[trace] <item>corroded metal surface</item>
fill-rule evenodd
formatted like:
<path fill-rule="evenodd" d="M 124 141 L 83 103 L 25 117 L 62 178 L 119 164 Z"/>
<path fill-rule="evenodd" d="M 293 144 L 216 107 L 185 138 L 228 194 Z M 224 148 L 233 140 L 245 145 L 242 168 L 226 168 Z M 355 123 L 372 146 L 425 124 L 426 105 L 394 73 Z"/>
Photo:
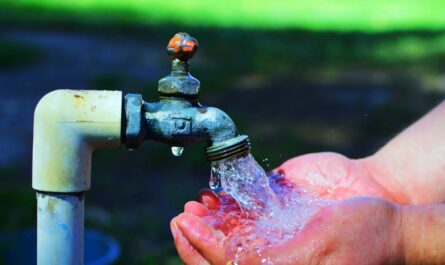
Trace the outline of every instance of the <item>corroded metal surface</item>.
<path fill-rule="evenodd" d="M 142 130 L 142 114 L 141 116 L 143 105 L 144 103 L 140 94 L 127 94 L 124 99 L 124 103 L 126 107 L 125 110 L 125 117 L 124 121 L 126 122 L 125 127 L 124 141 L 126 144 L 127 148 L 135 148 L 139 146 L 143 139 L 140 137 L 144 136 L 140 133 Z"/>
<path fill-rule="evenodd" d="M 198 48 L 198 44 L 197 40 L 186 33 L 177 33 L 169 42 L 167 48 L 167 52 L 172 60 L 176 59 L 187 62 L 193 57 Z"/>
<path fill-rule="evenodd" d="M 125 97 L 126 129 L 125 143 L 128 148 L 133 148 L 139 146 L 142 140 L 153 140 L 163 142 L 173 146 L 183 146 L 200 142 L 207 142 L 208 146 L 206 154 L 209 161 L 218 160 L 248 154 L 250 150 L 250 143 L 247 136 L 240 136 L 234 123 L 230 117 L 220 109 L 201 105 L 198 100 L 199 92 L 199 81 L 191 76 L 188 71 L 188 62 L 197 50 L 198 45 L 196 40 L 185 33 L 177 33 L 170 41 L 167 47 L 167 51 L 172 61 L 172 71 L 170 75 L 160 80 L 158 89 L 160 97 L 159 102 L 151 103 L 144 103 L 140 95 L 130 94 Z"/>
<path fill-rule="evenodd" d="M 206 148 L 206 156 L 208 161 L 216 161 L 236 157 L 241 157 L 245 156 L 249 154 L 251 149 L 250 139 L 245 135 L 241 135 L 237 137 L 231 138 L 225 141 L 216 143 Z"/>
<path fill-rule="evenodd" d="M 167 47 L 167 52 L 172 61 L 172 69 L 171 74 L 163 78 L 159 81 L 158 90 L 160 95 L 169 96 L 187 96 L 189 97 L 198 96 L 199 92 L 200 82 L 189 73 L 189 64 L 188 62 L 193 56 L 199 47 L 197 41 L 186 33 L 177 33 L 170 41 Z"/>

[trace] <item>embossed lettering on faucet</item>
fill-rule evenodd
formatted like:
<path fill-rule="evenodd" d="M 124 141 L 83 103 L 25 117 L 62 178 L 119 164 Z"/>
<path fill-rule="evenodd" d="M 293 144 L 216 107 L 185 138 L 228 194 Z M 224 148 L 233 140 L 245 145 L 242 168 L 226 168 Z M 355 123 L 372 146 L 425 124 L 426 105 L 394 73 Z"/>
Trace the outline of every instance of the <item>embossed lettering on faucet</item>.
<path fill-rule="evenodd" d="M 177 114 L 171 116 L 171 120 L 173 124 L 173 130 L 174 134 L 190 134 L 191 132 L 191 116 L 185 115 Z"/>

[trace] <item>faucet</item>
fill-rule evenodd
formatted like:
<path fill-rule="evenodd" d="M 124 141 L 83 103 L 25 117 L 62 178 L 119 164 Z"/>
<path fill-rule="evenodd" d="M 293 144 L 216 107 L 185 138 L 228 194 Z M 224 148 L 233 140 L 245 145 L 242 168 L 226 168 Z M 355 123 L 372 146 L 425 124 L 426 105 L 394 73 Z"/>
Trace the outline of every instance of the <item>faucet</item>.
<path fill-rule="evenodd" d="M 209 162 L 249 155 L 251 148 L 248 136 L 239 134 L 235 125 L 228 115 L 218 108 L 203 106 L 198 102 L 200 82 L 189 74 L 189 61 L 198 49 L 198 41 L 185 33 L 177 33 L 170 41 L 167 47 L 167 52 L 172 62 L 172 72 L 160 80 L 158 85 L 159 101 L 152 103 L 145 102 L 140 94 L 124 94 L 120 91 L 71 90 L 55 90 L 45 95 L 37 104 L 34 115 L 34 126 L 32 179 L 32 186 L 36 190 L 37 204 L 37 265 L 83 265 L 84 210 L 85 192 L 90 189 L 92 155 L 95 150 L 107 148 L 118 148 L 123 145 L 129 149 L 134 149 L 141 145 L 143 141 L 150 140 L 162 142 L 180 150 L 184 146 L 200 142 L 206 142 L 205 156 Z"/>
<path fill-rule="evenodd" d="M 144 102 L 139 94 L 129 94 L 125 96 L 125 106 L 127 126 L 124 141 L 127 147 L 132 148 L 138 147 L 143 140 L 153 140 L 163 142 L 173 146 L 181 147 L 198 142 L 207 142 L 206 155 L 209 162 L 247 154 L 250 149 L 250 144 L 247 136 L 239 134 L 235 125 L 228 115 L 218 108 L 203 106 L 198 102 L 200 82 L 189 74 L 189 62 L 198 48 L 198 44 L 196 40 L 185 33 L 177 33 L 170 41 L 167 47 L 167 51 L 172 61 L 172 70 L 170 74 L 159 81 L 158 91 L 160 98 L 159 102 L 151 103 Z"/>

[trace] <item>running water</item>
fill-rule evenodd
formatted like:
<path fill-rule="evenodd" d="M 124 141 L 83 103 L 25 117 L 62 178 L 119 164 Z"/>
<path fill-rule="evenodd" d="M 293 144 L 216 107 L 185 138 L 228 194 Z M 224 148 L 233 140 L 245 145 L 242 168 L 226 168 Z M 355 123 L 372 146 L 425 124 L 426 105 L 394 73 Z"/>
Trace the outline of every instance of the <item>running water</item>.
<path fill-rule="evenodd" d="M 212 162 L 211 169 L 210 187 L 218 196 L 221 202 L 217 209 L 211 210 L 211 214 L 205 220 L 213 227 L 222 231 L 226 234 L 225 245 L 228 256 L 234 257 L 233 261 L 236 265 L 237 259 L 245 253 L 255 251 L 260 257 L 263 249 L 269 246 L 281 243 L 293 238 L 304 226 L 308 220 L 322 208 L 330 204 L 328 200 L 318 199 L 286 180 L 283 175 L 276 173 L 268 175 L 255 160 L 251 154 L 247 156 L 220 161 Z M 266 264 L 271 264 L 267 257 L 263 257 L 262 262 Z"/>
<path fill-rule="evenodd" d="M 268 207 L 276 204 L 277 196 L 270 187 L 268 178 L 264 170 L 257 164 L 252 155 L 247 155 L 249 156 L 222 161 L 212 162 L 211 167 L 211 179 L 209 184 L 212 189 L 217 193 L 223 190 L 225 193 L 229 194 L 234 198 L 245 215 L 251 216 L 255 216 L 269 210 Z"/>

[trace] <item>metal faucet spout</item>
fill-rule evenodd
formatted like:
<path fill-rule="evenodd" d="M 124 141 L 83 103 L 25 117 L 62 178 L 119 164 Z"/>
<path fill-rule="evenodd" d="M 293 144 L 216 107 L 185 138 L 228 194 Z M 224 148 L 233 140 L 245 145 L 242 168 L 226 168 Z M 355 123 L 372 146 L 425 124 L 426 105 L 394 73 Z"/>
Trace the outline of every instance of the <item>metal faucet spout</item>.
<path fill-rule="evenodd" d="M 185 33 L 177 33 L 170 41 L 167 47 L 167 51 L 172 61 L 172 74 L 160 79 L 158 89 L 160 100 L 154 103 L 147 103 L 143 101 L 141 96 L 137 94 L 128 94 L 125 98 L 126 124 L 125 144 L 130 148 L 138 147 L 143 140 L 153 140 L 163 142 L 173 146 L 184 146 L 195 143 L 207 142 L 206 156 L 209 161 L 225 159 L 235 156 L 247 155 L 250 151 L 250 143 L 248 137 L 240 135 L 232 119 L 223 111 L 217 108 L 204 106 L 198 102 L 200 82 L 189 74 L 189 62 L 198 48 L 198 44 L 196 40 Z"/>
<path fill-rule="evenodd" d="M 195 106 L 182 99 L 165 99 L 157 103 L 144 103 L 145 119 L 147 129 L 144 139 L 149 140 L 154 140 L 177 146 L 184 146 L 195 143 L 206 142 L 211 145 L 215 142 L 220 142 L 238 136 L 238 133 L 235 125 L 228 115 L 221 110 L 213 107 L 208 107 L 199 105 Z"/>

